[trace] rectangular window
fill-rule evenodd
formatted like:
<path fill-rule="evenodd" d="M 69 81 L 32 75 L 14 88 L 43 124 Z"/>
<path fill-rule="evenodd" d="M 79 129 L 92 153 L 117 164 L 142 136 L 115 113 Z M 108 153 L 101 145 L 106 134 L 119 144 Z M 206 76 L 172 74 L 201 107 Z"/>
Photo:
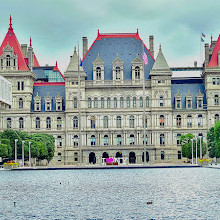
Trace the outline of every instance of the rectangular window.
<path fill-rule="evenodd" d="M 18 90 L 20 90 L 20 82 L 17 83 L 18 87 L 17 85 Z"/>
<path fill-rule="evenodd" d="M 24 82 L 22 80 L 21 85 L 21 90 L 24 90 Z"/>
<path fill-rule="evenodd" d="M 187 107 L 190 108 L 191 108 L 191 100 L 187 100 Z"/>
<path fill-rule="evenodd" d="M 213 85 L 217 84 L 216 83 L 215 78 L 212 79 Z"/>
<path fill-rule="evenodd" d="M 220 79 L 218 77 L 216 80 L 216 84 L 219 85 L 220 85 Z"/>

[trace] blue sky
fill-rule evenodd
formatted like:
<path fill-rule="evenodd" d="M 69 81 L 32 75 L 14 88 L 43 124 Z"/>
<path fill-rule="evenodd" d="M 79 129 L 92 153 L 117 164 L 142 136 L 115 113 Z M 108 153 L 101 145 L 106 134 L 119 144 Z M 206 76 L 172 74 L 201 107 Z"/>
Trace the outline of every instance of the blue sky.
<path fill-rule="evenodd" d="M 89 40 L 89 47 L 93 42 L 97 35 L 98 28 L 101 33 L 135 32 L 138 27 L 140 36 L 148 47 L 148 39 L 149 35 L 154 35 L 155 43 L 155 53 L 157 54 L 160 42 L 167 61 L 170 66 L 191 66 L 196 59 L 200 65 L 200 35 L 202 31 L 206 35 L 205 42 L 210 42 L 210 36 L 213 35 L 213 40 L 216 40 L 220 32 L 219 24 L 220 16 L 219 10 L 220 2 L 216 0 L 209 1 L 205 0 L 119 0 L 30 0 L 16 0 L 6 1 L 0 0 L 1 10 L 0 16 L 1 20 L 0 27 L 0 41 L 2 42 L 8 28 L 10 13 L 12 16 L 12 20 L 14 30 L 20 43 L 28 43 L 31 35 L 34 50 L 41 65 L 49 64 L 54 66 L 57 59 L 59 67 L 63 73 L 68 65 L 70 54 L 71 56 L 78 41 L 81 48 L 82 43 L 82 37 L 87 36 Z M 202 50 L 204 46 L 202 43 Z"/>

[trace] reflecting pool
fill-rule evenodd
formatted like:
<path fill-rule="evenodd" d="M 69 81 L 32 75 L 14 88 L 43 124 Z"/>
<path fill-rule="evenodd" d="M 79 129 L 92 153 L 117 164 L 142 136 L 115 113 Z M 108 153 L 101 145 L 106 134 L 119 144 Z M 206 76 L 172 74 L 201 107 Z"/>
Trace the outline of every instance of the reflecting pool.
<path fill-rule="evenodd" d="M 0 190 L 0 219 L 91 219 L 126 219 L 201 219 L 218 219 L 220 215 L 220 169 L 200 168 L 167 168 L 165 169 L 131 169 L 97 170 L 60 170 L 38 171 L 1 171 L 0 174 L 1 185 Z"/>

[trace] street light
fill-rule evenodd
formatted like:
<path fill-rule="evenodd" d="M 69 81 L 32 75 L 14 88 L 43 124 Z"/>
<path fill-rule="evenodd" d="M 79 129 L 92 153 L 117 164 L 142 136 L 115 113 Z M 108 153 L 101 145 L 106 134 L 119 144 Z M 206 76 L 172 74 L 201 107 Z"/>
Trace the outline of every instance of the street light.
<path fill-rule="evenodd" d="M 17 163 L 17 145 L 18 139 L 15 139 L 15 163 Z"/>
<path fill-rule="evenodd" d="M 192 145 L 192 165 L 193 163 L 193 159 L 194 155 L 193 150 L 193 139 L 191 139 Z"/>
<path fill-rule="evenodd" d="M 23 139 L 22 144 L 22 165 L 24 168 L 24 145 L 25 141 Z"/>
<path fill-rule="evenodd" d="M 29 143 L 29 167 L 31 167 L 31 140 Z"/>
<path fill-rule="evenodd" d="M 201 142 L 202 136 L 199 136 L 200 140 L 200 159 L 202 159 L 202 143 Z"/>
<path fill-rule="evenodd" d="M 198 164 L 197 151 L 198 150 L 197 147 L 197 137 L 196 140 L 196 164 Z"/>

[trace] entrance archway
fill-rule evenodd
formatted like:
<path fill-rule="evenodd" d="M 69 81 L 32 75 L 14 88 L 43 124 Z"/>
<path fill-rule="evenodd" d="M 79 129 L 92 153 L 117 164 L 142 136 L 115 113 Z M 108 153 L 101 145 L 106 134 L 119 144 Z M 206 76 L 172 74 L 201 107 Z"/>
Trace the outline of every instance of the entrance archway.
<path fill-rule="evenodd" d="M 134 152 L 130 152 L 129 155 L 129 163 L 134 163 L 132 164 L 136 163 L 136 156 Z"/>
<path fill-rule="evenodd" d="M 109 158 L 109 154 L 106 152 L 104 152 L 102 156 L 102 158 Z"/>
<path fill-rule="evenodd" d="M 116 158 L 122 158 L 122 153 L 121 152 L 117 152 L 116 154 Z M 120 163 L 123 163 L 123 159 L 120 159 Z"/>
<path fill-rule="evenodd" d="M 95 164 L 96 162 L 96 157 L 94 152 L 91 152 L 89 155 L 89 163 L 91 163 Z"/>
<path fill-rule="evenodd" d="M 149 162 L 149 154 L 146 150 L 146 162 Z M 144 153 L 143 151 L 142 158 L 142 162 L 144 162 Z"/>

